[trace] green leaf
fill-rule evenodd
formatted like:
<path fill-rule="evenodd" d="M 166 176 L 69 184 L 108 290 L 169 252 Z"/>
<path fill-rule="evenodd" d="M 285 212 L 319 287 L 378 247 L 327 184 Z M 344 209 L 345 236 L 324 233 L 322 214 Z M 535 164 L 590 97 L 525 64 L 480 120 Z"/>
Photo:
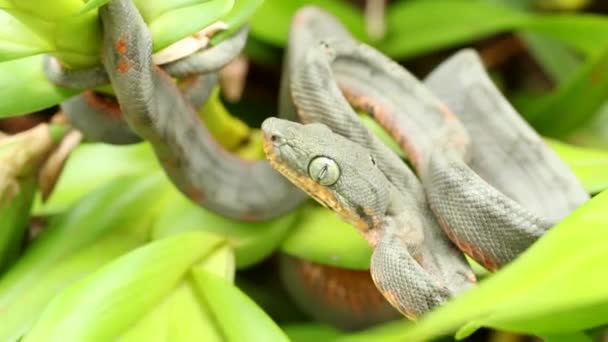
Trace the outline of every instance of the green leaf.
<path fill-rule="evenodd" d="M 587 146 L 593 148 L 608 149 L 608 101 L 601 106 L 597 114 L 582 126 L 567 136 L 567 140 L 582 146 Z"/>
<path fill-rule="evenodd" d="M 213 36 L 210 44 L 215 45 L 230 36 L 236 31 L 248 23 L 254 13 L 265 0 L 235 0 L 234 6 L 221 20 L 227 25 L 227 29 Z"/>
<path fill-rule="evenodd" d="M 22 284 L 18 289 L 14 289 L 11 293 L 0 292 L 0 304 L 2 325 L 0 327 L 0 341 L 12 341 L 16 340 L 26 333 L 34 322 L 39 316 L 48 303 L 55 295 L 75 282 L 91 273 L 115 258 L 144 243 L 144 239 L 127 234 L 111 234 L 90 244 L 86 248 L 82 248 L 55 261 L 44 270 L 36 273 L 36 279 Z"/>
<path fill-rule="evenodd" d="M 31 28 L 25 23 L 14 15 L 4 10 L 0 9 L 0 62 L 4 62 L 10 60 L 42 53 L 53 50 L 51 43 L 41 37 Z"/>
<path fill-rule="evenodd" d="M 210 311 L 223 335 L 227 341 L 290 341 L 287 337 L 271 318 L 248 297 L 236 287 L 226 280 L 214 274 L 206 272 L 200 272 L 195 279 L 196 287 L 206 308 Z"/>
<path fill-rule="evenodd" d="M 604 50 L 608 47 L 608 19 L 604 15 L 580 14 L 538 15 L 534 16 L 533 20 L 522 22 L 521 29 L 525 31 L 533 32 L 539 34 L 555 39 L 570 46 L 587 55 L 593 55 Z"/>
<path fill-rule="evenodd" d="M 553 39 L 534 33 L 521 33 L 519 36 L 527 46 L 529 52 L 542 66 L 544 71 L 547 75 L 554 83 L 559 84 L 567 80 L 573 76 L 582 63 L 581 58 L 575 56 L 574 52 L 565 45 Z"/>
<path fill-rule="evenodd" d="M 136 2 L 150 30 L 153 40 L 153 48 L 155 52 L 179 40 L 197 32 L 218 20 L 229 12 L 234 4 L 234 0 L 216 0 L 198 1 L 198 3 L 185 5 L 179 1 L 173 1 L 173 8 L 169 8 L 165 11 L 160 13 L 154 12 L 153 20 L 151 20 L 153 10 L 147 7 L 152 4 L 140 0 Z"/>
<path fill-rule="evenodd" d="M 222 335 L 214 324 L 214 319 L 209 312 L 202 307 L 195 289 L 191 281 L 187 281 L 178 286 L 172 293 L 155 308 L 141 319 L 120 337 L 121 342 L 136 342 L 145 341 L 149 342 L 182 341 L 196 341 L 223 342 Z"/>
<path fill-rule="evenodd" d="M 200 260 L 222 241 L 218 238 L 212 238 L 207 234 L 197 232 L 183 234 L 154 242 L 139 248 L 119 258 L 71 286 L 54 298 L 25 337 L 23 341 L 84 341 L 91 340 L 106 341 L 115 339 L 155 305 L 176 286 L 193 264 Z"/>
<path fill-rule="evenodd" d="M 333 212 L 323 207 L 311 205 L 302 209 L 301 217 L 297 225 L 287 237 L 281 246 L 281 251 L 293 256 L 323 264 L 358 270 L 365 270 L 369 269 L 372 250 L 366 240 L 349 224 L 343 221 Z"/>
<path fill-rule="evenodd" d="M 15 332 L 22 333 L 24 328 L 32 322 L 16 314 L 10 314 L 16 310 L 24 310 L 28 319 L 33 320 L 44 302 L 52 293 L 36 299 L 40 301 L 30 307 L 22 304 L 28 302 L 29 291 L 60 262 L 73 253 L 89 248 L 96 242 L 108 235 L 118 232 L 142 239 L 148 237 L 148 231 L 162 197 L 159 187 L 159 177 L 158 175 L 140 179 L 127 177 L 116 181 L 88 195 L 67 212 L 52 218 L 46 228 L 21 257 L 0 279 L 0 322 L 0 341 L 3 336 L 12 336 Z"/>
<path fill-rule="evenodd" d="M 579 147 L 554 140 L 546 139 L 546 141 L 552 149 L 558 153 L 558 154 L 573 171 L 577 177 L 582 183 L 586 190 L 590 193 L 598 193 L 608 188 L 608 151 L 603 150 Z"/>
<path fill-rule="evenodd" d="M 563 83 L 551 94 L 537 103 L 525 116 L 529 121 L 541 134 L 551 137 L 562 137 L 585 124 L 596 114 L 608 96 L 608 72 L 608 45 L 601 54 L 595 55 L 588 59 L 582 67 L 575 73 L 571 79 Z"/>
<path fill-rule="evenodd" d="M 393 58 L 403 58 L 457 45 L 463 43 L 482 38 L 498 33 L 513 30 L 527 21 L 528 17 L 525 13 L 480 1 L 456 0 L 439 0 L 435 1 L 406 1 L 396 2 L 387 9 L 387 34 L 385 40 L 377 44 L 378 48 Z"/>
<path fill-rule="evenodd" d="M 547 233 L 534 245 L 511 264 L 481 283 L 479 287 L 456 298 L 451 302 L 429 314 L 416 324 L 399 324 L 379 329 L 390 337 L 386 341 L 427 340 L 461 328 L 456 337 L 465 337 L 481 326 L 510 331 L 542 335 L 561 335 L 588 329 L 608 323 L 608 289 L 605 285 L 608 280 L 608 274 L 600 271 L 608 260 L 608 250 L 604 245 L 608 235 L 608 192 L 603 192 L 584 205 Z M 347 340 L 357 340 L 375 333 L 371 331 L 353 335 Z"/>
<path fill-rule="evenodd" d="M 406 158 L 405 153 L 400 147 L 393 137 L 391 137 L 385 129 L 374 119 L 367 115 L 360 115 L 360 118 L 367 128 L 373 132 L 381 141 L 395 153 L 402 158 Z"/>
<path fill-rule="evenodd" d="M 116 146 L 99 143 L 81 144 L 73 151 L 65 166 L 61 176 L 52 195 L 46 203 L 41 203 L 38 197 L 35 205 L 34 212 L 39 215 L 47 215 L 63 211 L 92 191 L 118 178 L 128 176 L 148 174 L 161 171 L 149 144 L 143 143 L 125 146 Z"/>
<path fill-rule="evenodd" d="M 318 323 L 301 323 L 299 324 L 293 324 L 282 326 L 285 332 L 289 337 L 292 342 L 326 341 L 334 340 L 342 334 L 338 329 Z"/>
<path fill-rule="evenodd" d="M 281 63 L 281 53 L 279 49 L 274 46 L 265 43 L 261 41 L 254 36 L 250 35 L 248 39 L 244 48 L 244 54 L 250 59 L 254 62 L 267 66 L 275 66 Z"/>
<path fill-rule="evenodd" d="M 153 238 L 160 238 L 170 235 L 187 231 L 201 231 L 219 234 L 226 237 L 235 250 L 237 268 L 245 268 L 266 258 L 274 251 L 281 242 L 298 217 L 298 213 L 294 212 L 269 221 L 253 223 L 239 221 L 227 218 L 200 207 L 174 190 L 170 196 L 169 205 L 157 221 L 152 234 Z"/>
<path fill-rule="evenodd" d="M 194 284 L 194 279 L 199 276 L 201 272 L 211 272 L 223 278 L 232 279 L 234 275 L 234 255 L 231 247 L 225 243 L 221 243 L 204 256 L 203 261 L 191 268 L 191 276 L 186 276 L 174 290 L 152 310 L 147 313 L 121 336 L 120 341 L 222 341 L 223 332 L 216 325 L 216 320 L 211 314 L 208 309 L 203 306 Z"/>
<path fill-rule="evenodd" d="M 111 0 L 90 0 L 85 3 L 85 4 L 81 9 L 79 13 L 85 13 L 94 9 L 96 9 L 104 5 L 110 1 Z"/>
<path fill-rule="evenodd" d="M 26 236 L 27 229 L 29 225 L 30 215 L 30 211 L 36 190 L 37 180 L 35 175 L 31 175 L 24 179 L 20 180 L 18 186 L 19 186 L 18 193 L 4 204 L 0 204 L 0 275 L 4 269 L 16 259 Z"/>
<path fill-rule="evenodd" d="M 288 38 L 288 34 L 291 23 L 292 17 L 300 7 L 307 5 L 315 5 L 326 10 L 337 17 L 354 36 L 364 41 L 367 39 L 364 27 L 364 21 L 362 13 L 355 8 L 344 1 L 336 0 L 294 0 L 290 1 L 278 0 L 265 0 L 253 16 L 250 24 L 251 29 L 251 33 L 255 38 L 277 46 L 285 46 Z"/>
<path fill-rule="evenodd" d="M 43 72 L 42 55 L 36 55 L 30 57 L 17 59 L 5 62 L 0 62 L 0 88 L 3 92 L 0 104 L 0 118 L 10 116 L 20 115 L 41 110 L 52 106 L 76 94 L 81 91 L 59 87 L 50 83 Z"/>

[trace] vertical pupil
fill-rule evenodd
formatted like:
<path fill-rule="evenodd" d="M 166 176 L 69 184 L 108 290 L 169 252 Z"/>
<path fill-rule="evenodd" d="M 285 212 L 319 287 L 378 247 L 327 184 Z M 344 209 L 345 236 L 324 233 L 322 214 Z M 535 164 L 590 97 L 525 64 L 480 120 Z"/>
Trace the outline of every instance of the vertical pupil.
<path fill-rule="evenodd" d="M 318 179 L 320 179 L 324 178 L 326 174 L 328 169 L 328 165 L 326 163 L 321 169 L 318 176 Z"/>

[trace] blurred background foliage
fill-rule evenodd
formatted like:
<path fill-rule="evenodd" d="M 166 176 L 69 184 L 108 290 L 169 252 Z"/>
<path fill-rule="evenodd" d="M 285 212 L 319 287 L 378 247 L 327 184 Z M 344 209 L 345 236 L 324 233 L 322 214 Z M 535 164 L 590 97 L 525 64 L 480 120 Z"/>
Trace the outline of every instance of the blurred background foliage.
<path fill-rule="evenodd" d="M 167 180 L 146 143 L 123 147 L 84 142 L 71 155 L 50 198 L 43 202 L 36 188 L 40 160 L 32 157 L 27 168 L 9 174 L 2 169 L 19 154 L 36 151 L 31 143 L 41 138 L 32 134 L 15 139 L 0 138 L 0 190 L 18 188 L 0 194 L 0 341 L 68 340 L 190 341 L 194 340 L 265 341 L 283 340 L 306 341 L 411 341 L 462 338 L 472 341 L 590 341 L 602 339 L 608 319 L 608 273 L 604 272 L 608 257 L 608 193 L 601 192 L 608 188 L 608 2 L 597 0 L 322 0 L 255 0 L 163 1 L 135 1 L 153 34 L 155 51 L 220 19 L 228 23 L 228 30 L 212 38 L 213 45 L 219 42 L 248 21 L 251 30 L 244 53 L 248 70 L 229 84 L 225 82 L 198 114 L 224 147 L 246 158 L 262 158 L 258 126 L 265 116 L 275 115 L 283 52 L 292 15 L 302 6 L 312 3 L 333 13 L 359 39 L 379 49 L 421 78 L 440 62 L 462 47 L 476 48 L 497 84 L 520 112 L 573 169 L 594 199 L 553 229 L 513 264 L 491 277 L 479 267 L 475 268 L 483 284 L 414 324 L 399 319 L 370 327 L 332 314 L 340 302 L 352 297 L 361 314 L 370 310 L 353 289 L 371 284 L 368 270 L 371 251 L 366 242 L 350 227 L 330 212 L 312 203 L 281 218 L 257 224 L 236 222 L 201 209 L 179 194 Z M 42 73 L 41 54 L 52 54 L 75 69 L 99 64 L 100 31 L 96 8 L 107 1 L 62 0 L 53 2 L 0 0 L 0 131 L 11 134 L 24 132 L 57 114 L 57 104 L 78 92 L 52 85 Z M 391 145 L 390 139 L 365 117 L 369 126 Z M 54 132 L 53 139 L 61 139 L 66 132 Z M 301 283 L 312 284 L 307 291 Z"/>

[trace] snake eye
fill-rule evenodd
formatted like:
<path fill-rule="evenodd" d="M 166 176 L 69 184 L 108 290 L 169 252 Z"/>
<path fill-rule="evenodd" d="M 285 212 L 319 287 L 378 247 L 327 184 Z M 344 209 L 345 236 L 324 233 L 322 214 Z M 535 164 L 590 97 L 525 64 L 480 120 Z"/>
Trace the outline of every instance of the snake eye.
<path fill-rule="evenodd" d="M 318 183 L 324 186 L 329 186 L 335 184 L 339 178 L 341 172 L 339 167 L 335 160 L 324 156 L 319 156 L 312 159 L 309 164 L 308 169 L 308 173 L 311 178 Z"/>
<path fill-rule="evenodd" d="M 375 166 L 376 166 L 376 162 L 373 156 L 371 155 L 370 154 L 370 159 L 372 164 Z"/>

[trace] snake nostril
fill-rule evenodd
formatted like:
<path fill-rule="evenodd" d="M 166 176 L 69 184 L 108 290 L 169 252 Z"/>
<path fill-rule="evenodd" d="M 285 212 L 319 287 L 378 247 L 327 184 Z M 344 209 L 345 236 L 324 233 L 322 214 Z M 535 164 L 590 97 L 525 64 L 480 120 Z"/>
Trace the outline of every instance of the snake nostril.
<path fill-rule="evenodd" d="M 270 137 L 270 139 L 272 142 L 276 142 L 278 140 L 278 136 L 274 134 L 273 133 Z"/>

